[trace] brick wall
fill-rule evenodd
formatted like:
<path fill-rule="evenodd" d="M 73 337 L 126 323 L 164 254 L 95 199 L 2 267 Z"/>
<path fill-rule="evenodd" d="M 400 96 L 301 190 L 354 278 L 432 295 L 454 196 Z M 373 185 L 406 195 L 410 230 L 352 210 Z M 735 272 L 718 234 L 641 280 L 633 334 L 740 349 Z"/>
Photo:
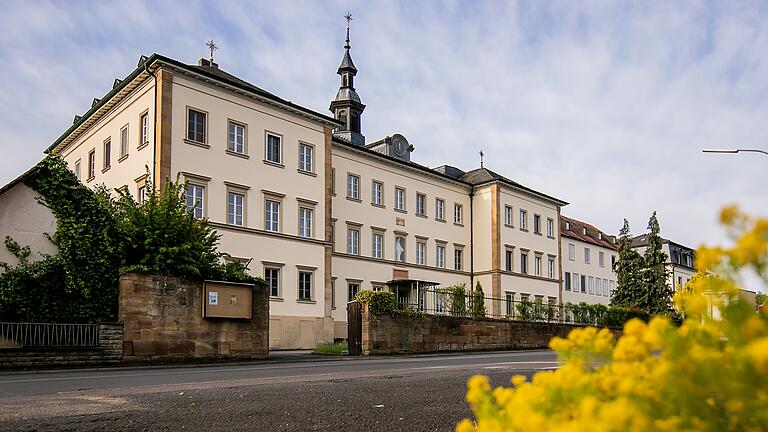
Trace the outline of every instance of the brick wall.
<path fill-rule="evenodd" d="M 0 349 L 0 368 L 29 368 L 90 366 L 121 363 L 123 355 L 123 324 L 116 324 L 100 324 L 99 329 L 99 347 L 89 348 L 80 348 L 60 347 L 38 348 L 13 347 Z"/>
<path fill-rule="evenodd" d="M 492 319 L 477 319 L 445 316 L 406 317 L 376 316 L 368 312 L 367 305 L 363 305 L 362 320 L 362 351 L 364 355 L 453 351 L 503 350 L 518 349 L 547 349 L 549 341 L 554 336 L 566 337 L 571 330 L 582 326 L 572 324 L 516 321 Z"/>
<path fill-rule="evenodd" d="M 265 358 L 268 354 L 269 302 L 266 287 L 258 285 L 254 291 L 252 320 L 236 319 L 203 319 L 202 314 L 202 284 L 184 282 L 176 278 L 145 274 L 129 273 L 121 277 L 119 319 L 124 325 L 124 360 L 128 362 L 149 361 L 179 361 L 193 359 L 242 359 Z"/>

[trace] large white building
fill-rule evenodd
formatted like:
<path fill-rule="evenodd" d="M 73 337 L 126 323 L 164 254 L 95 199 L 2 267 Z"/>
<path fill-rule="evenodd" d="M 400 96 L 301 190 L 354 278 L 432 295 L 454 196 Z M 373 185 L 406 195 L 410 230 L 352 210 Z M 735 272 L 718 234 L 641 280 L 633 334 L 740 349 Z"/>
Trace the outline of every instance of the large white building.
<path fill-rule="evenodd" d="M 609 304 L 611 295 L 616 287 L 616 274 L 613 269 L 614 264 L 618 258 L 618 247 L 615 236 L 609 235 L 590 224 L 571 218 L 562 216 L 560 222 L 562 241 L 563 271 L 564 272 L 563 299 L 564 303 L 577 304 L 583 302 L 591 304 Z"/>
<path fill-rule="evenodd" d="M 331 116 L 296 105 L 224 71 L 210 59 L 189 65 L 157 54 L 141 58 L 135 70 L 115 85 L 50 146 L 49 151 L 61 155 L 84 184 L 127 189 L 139 199 L 145 196 L 148 176 L 160 187 L 178 175 L 187 182 L 188 207 L 199 217 L 208 219 L 221 235 L 220 249 L 234 259 L 251 260 L 250 271 L 265 278 L 271 290 L 270 343 L 272 348 L 306 348 L 346 336 L 346 304 L 360 289 L 386 289 L 411 302 L 424 286 L 482 283 L 486 294 L 497 298 L 539 300 L 553 304 L 563 303 L 563 270 L 560 213 L 566 202 L 522 185 L 483 167 L 466 171 L 448 165 L 430 169 L 411 160 L 414 147 L 399 133 L 367 144 L 361 126 L 364 106 L 353 84 L 357 73 L 347 41 L 339 70 L 340 88 L 330 105 Z M 491 304 L 491 313 L 502 314 L 503 302 Z"/>

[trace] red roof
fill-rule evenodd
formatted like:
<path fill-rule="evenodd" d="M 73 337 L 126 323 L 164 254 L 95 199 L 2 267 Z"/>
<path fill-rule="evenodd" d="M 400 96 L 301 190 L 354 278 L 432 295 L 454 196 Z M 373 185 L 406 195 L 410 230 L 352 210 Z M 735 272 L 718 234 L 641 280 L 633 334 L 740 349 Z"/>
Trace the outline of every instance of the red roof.
<path fill-rule="evenodd" d="M 613 250 L 618 250 L 618 245 L 615 241 L 615 236 L 607 234 L 590 224 L 571 218 L 560 215 L 561 235 L 578 240 Z M 584 233 L 584 228 L 586 228 L 586 236 Z"/>

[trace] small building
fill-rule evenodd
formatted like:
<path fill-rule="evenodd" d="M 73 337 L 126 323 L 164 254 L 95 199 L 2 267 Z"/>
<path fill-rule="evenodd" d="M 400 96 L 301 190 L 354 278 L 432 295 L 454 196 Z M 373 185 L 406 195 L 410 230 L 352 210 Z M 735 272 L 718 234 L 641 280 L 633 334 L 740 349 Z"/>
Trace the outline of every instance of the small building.
<path fill-rule="evenodd" d="M 695 260 L 695 251 L 691 248 L 667 239 L 662 238 L 662 251 L 667 254 L 667 265 L 669 272 L 669 285 L 676 291 L 685 286 L 685 284 L 698 272 L 694 266 Z M 643 255 L 648 245 L 648 234 L 642 234 L 632 238 L 632 247 Z"/>
<path fill-rule="evenodd" d="M 52 211 L 47 207 L 39 202 L 40 195 L 24 183 L 37 167 L 33 167 L 1 188 L 0 189 L 0 243 L 0 261 L 13 266 L 18 264 L 18 259 L 9 251 L 5 245 L 6 238 L 10 238 L 23 247 L 28 246 L 32 252 L 28 258 L 32 261 L 41 259 L 46 255 L 56 253 L 57 249 L 50 239 L 56 230 L 56 219 Z"/>
<path fill-rule="evenodd" d="M 563 302 L 577 304 L 583 302 L 590 304 L 609 304 L 611 295 L 616 287 L 616 274 L 613 269 L 615 263 L 618 259 L 618 248 L 616 237 L 608 234 L 592 225 L 566 216 L 560 216 L 561 243 L 563 260 L 564 287 L 563 292 Z"/>

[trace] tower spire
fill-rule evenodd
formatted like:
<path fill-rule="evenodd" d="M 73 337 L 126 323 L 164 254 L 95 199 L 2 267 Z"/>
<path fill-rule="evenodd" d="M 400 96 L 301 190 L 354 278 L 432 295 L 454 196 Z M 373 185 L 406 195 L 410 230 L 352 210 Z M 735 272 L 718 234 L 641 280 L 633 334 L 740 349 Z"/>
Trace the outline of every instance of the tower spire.
<path fill-rule="evenodd" d="M 343 17 L 347 20 L 346 27 L 346 35 L 345 44 L 344 46 L 345 50 L 349 50 L 351 48 L 350 43 L 350 23 L 353 19 L 351 13 L 349 12 Z"/>
<path fill-rule="evenodd" d="M 361 116 L 365 107 L 355 89 L 354 85 L 354 81 L 357 71 L 350 54 L 350 23 L 352 20 L 352 15 L 348 12 L 344 17 L 346 20 L 346 36 L 344 46 L 344 54 L 340 65 L 337 72 L 341 79 L 339 89 L 335 98 L 330 105 L 330 111 L 333 112 L 335 118 L 343 124 L 335 130 L 335 135 L 353 144 L 361 146 L 365 144 L 365 138 L 361 132 Z"/>

